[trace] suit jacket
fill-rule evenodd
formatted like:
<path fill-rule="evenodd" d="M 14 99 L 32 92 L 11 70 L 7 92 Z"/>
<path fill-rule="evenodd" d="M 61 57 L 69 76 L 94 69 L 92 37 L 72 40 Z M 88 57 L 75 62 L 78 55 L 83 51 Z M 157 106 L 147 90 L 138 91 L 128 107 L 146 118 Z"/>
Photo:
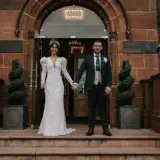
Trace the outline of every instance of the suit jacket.
<path fill-rule="evenodd" d="M 79 83 L 80 80 L 85 70 L 86 70 L 86 76 L 85 85 L 85 89 L 88 90 L 92 89 L 93 85 L 94 85 L 95 73 L 94 56 L 94 54 L 90 55 L 87 55 L 85 56 L 83 61 L 79 69 L 76 74 L 74 82 L 77 83 Z M 111 86 L 112 84 L 112 73 L 111 66 L 109 58 L 102 55 L 101 56 L 101 72 L 102 84 L 105 86 Z"/>

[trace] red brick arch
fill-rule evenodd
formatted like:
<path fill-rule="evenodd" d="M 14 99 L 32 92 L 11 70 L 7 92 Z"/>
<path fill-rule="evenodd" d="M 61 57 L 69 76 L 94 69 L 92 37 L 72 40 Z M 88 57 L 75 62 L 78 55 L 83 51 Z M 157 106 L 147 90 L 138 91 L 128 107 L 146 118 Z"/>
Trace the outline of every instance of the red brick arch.
<path fill-rule="evenodd" d="M 126 24 L 124 14 L 121 9 L 120 7 L 115 0 L 109 1 L 111 0 L 90 0 L 89 4 L 88 1 L 84 0 L 65 0 L 61 1 L 57 0 L 38 0 L 40 1 L 32 0 L 28 0 L 25 4 L 22 11 L 21 10 L 19 21 L 19 25 L 17 29 L 24 30 L 28 30 L 33 31 L 36 29 L 38 30 L 47 16 L 53 11 L 65 6 L 74 5 L 72 4 L 82 6 L 91 10 L 95 12 L 102 20 L 104 24 L 110 32 L 118 32 L 116 33 L 125 32 L 126 30 Z"/>
<path fill-rule="evenodd" d="M 116 54 L 120 52 L 121 54 L 121 43 L 117 43 L 125 39 L 125 37 L 127 29 L 124 13 L 121 8 L 116 1 L 118 0 L 90 0 L 90 4 L 87 0 L 53 0 L 38 0 L 40 1 L 34 0 L 28 0 L 24 5 L 21 11 L 17 20 L 16 30 L 15 32 L 18 37 L 20 32 L 20 35 L 22 30 L 26 33 L 24 37 L 24 40 L 29 46 L 29 48 L 34 48 L 34 43 L 31 43 L 35 40 L 33 39 L 29 39 L 29 37 L 35 38 L 34 37 L 34 32 L 40 30 L 41 26 L 46 18 L 52 11 L 56 10 L 65 6 L 73 5 L 73 4 L 87 8 L 93 11 L 100 17 L 107 29 L 109 33 L 109 42 L 108 44 L 109 48 L 108 52 L 111 59 L 112 64 L 113 76 L 113 83 L 116 84 L 117 70 L 116 71 L 117 65 Z M 33 50 L 28 50 L 24 51 L 24 53 L 28 53 L 33 55 Z M 34 60 L 32 56 L 28 56 L 32 58 L 28 61 L 30 61 Z M 29 68 L 29 66 L 26 67 Z"/>

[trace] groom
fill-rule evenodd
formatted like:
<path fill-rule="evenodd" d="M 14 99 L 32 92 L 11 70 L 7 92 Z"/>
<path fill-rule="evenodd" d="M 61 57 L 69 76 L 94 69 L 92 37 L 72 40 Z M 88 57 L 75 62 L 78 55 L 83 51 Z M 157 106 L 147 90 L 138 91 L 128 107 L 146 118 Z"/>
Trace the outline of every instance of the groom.
<path fill-rule="evenodd" d="M 78 84 L 85 70 L 86 70 L 86 75 L 85 88 L 88 94 L 88 102 L 89 112 L 88 114 L 89 128 L 88 132 L 85 135 L 90 136 L 94 134 L 95 119 L 96 115 L 96 110 L 97 104 L 98 102 L 99 111 L 103 130 L 103 134 L 108 136 L 112 136 L 112 135 L 109 130 L 107 120 L 107 105 L 106 107 L 107 101 L 107 96 L 111 93 L 112 75 L 111 67 L 110 62 L 108 57 L 104 57 L 101 53 L 102 49 L 103 49 L 102 42 L 98 40 L 93 43 L 92 50 L 93 48 L 93 54 L 85 56 L 83 61 L 79 69 L 76 74 L 74 82 L 74 84 L 72 87 L 73 91 L 78 89 Z"/>

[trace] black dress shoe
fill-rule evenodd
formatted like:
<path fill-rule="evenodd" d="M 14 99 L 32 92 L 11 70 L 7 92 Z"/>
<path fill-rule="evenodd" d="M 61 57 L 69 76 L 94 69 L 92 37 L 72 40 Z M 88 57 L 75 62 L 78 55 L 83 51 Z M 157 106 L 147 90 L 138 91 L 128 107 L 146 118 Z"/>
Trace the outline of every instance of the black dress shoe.
<path fill-rule="evenodd" d="M 112 136 L 112 133 L 108 130 L 110 129 L 103 129 L 103 134 L 108 136 Z"/>
<path fill-rule="evenodd" d="M 89 136 L 94 135 L 94 129 L 91 128 L 91 130 L 90 128 L 86 134 L 86 136 Z"/>

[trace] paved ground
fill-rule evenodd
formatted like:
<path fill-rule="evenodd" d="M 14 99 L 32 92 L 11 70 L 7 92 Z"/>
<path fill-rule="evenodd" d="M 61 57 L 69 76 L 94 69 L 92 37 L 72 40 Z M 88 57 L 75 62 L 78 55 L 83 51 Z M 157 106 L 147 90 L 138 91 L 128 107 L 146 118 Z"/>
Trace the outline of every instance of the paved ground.
<path fill-rule="evenodd" d="M 121 137 L 147 137 L 160 137 L 160 133 L 157 133 L 149 129 L 131 130 L 122 130 L 115 128 L 111 128 L 111 131 L 113 135 L 112 137 L 118 138 Z M 26 128 L 28 129 L 20 130 L 6 130 L 0 129 L 0 137 L 13 137 L 11 136 L 20 137 L 44 137 L 42 136 L 37 134 L 38 129 L 37 131 L 37 129 Z M 76 131 L 69 135 L 63 136 L 58 136 L 61 137 L 75 137 L 79 136 L 84 137 L 82 136 L 86 137 L 85 134 L 87 132 L 88 128 L 88 126 L 86 125 L 72 124 L 74 125 L 68 125 L 68 127 L 71 127 L 75 129 Z M 102 129 L 100 125 L 97 125 L 95 128 L 95 135 L 91 136 L 92 138 L 101 137 L 107 137 L 103 135 L 102 134 Z"/>

